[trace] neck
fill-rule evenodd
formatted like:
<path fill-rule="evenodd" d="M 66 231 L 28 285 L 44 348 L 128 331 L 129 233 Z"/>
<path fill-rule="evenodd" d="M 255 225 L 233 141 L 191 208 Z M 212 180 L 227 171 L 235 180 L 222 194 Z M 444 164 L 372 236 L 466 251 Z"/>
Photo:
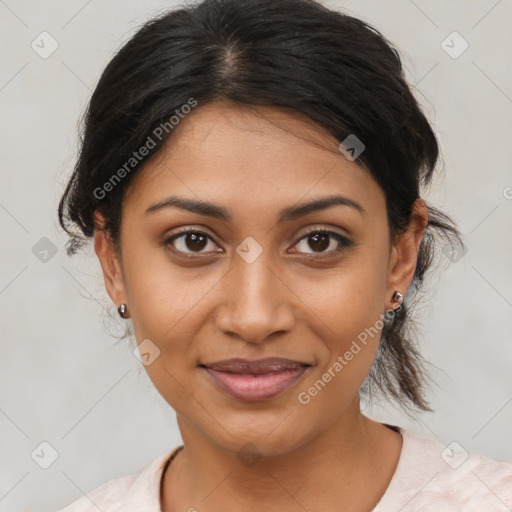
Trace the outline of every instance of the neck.
<path fill-rule="evenodd" d="M 320 434 L 286 453 L 277 455 L 257 452 L 252 458 L 242 458 L 214 443 L 178 415 L 178 422 L 183 439 L 184 448 L 168 468 L 163 480 L 163 512 L 195 509 L 206 512 L 238 508 L 247 512 L 266 510 L 293 511 L 304 509 L 313 512 L 322 510 L 343 508 L 346 512 L 371 510 L 379 500 L 389 484 L 397 465 L 401 447 L 401 435 L 361 414 L 358 400 L 346 411 L 343 416 Z"/>

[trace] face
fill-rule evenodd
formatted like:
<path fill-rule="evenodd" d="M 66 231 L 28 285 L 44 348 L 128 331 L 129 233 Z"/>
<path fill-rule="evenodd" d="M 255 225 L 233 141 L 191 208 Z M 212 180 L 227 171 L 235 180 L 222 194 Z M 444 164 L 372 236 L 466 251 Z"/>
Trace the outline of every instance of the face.
<path fill-rule="evenodd" d="M 350 415 L 358 408 L 358 390 L 372 366 L 379 342 L 383 315 L 394 306 L 391 297 L 395 289 L 404 293 L 412 279 L 425 219 L 424 203 L 418 202 L 419 219 L 395 245 L 390 244 L 385 194 L 369 173 L 337 151 L 338 142 L 321 128 L 300 115 L 268 107 L 250 110 L 226 102 L 201 106 L 186 117 L 161 152 L 132 180 L 123 200 L 119 258 L 101 230 L 95 232 L 95 247 L 103 269 L 107 289 L 115 304 L 127 303 L 137 342 L 146 354 L 148 375 L 164 399 L 173 407 L 182 423 L 226 450 L 235 451 L 250 442 L 266 455 L 289 452 Z M 238 358 L 250 361 L 277 357 L 309 365 L 304 368 L 291 367 L 270 377 L 217 377 L 205 367 L 219 361 Z M 339 199 L 307 208 L 303 206 L 335 195 Z M 181 207 L 170 197 L 183 199 Z M 256 379 L 263 383 L 254 391 Z"/>

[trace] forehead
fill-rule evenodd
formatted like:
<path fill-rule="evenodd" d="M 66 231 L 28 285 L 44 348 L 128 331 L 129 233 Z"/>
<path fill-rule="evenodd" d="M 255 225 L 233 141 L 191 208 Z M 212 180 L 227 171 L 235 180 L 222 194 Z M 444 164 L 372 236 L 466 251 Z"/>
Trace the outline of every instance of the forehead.
<path fill-rule="evenodd" d="M 182 119 L 164 146 L 133 180 L 124 200 L 133 204 L 135 199 L 140 208 L 173 194 L 211 200 L 228 205 L 243 206 L 246 210 L 260 212 L 265 205 L 290 204 L 328 194 L 340 193 L 366 205 L 367 210 L 377 210 L 385 204 L 383 192 L 368 171 L 346 158 L 338 149 L 339 142 L 327 130 L 300 113 L 272 107 L 252 106 L 248 107 L 226 102 L 219 102 L 200 106 Z"/>

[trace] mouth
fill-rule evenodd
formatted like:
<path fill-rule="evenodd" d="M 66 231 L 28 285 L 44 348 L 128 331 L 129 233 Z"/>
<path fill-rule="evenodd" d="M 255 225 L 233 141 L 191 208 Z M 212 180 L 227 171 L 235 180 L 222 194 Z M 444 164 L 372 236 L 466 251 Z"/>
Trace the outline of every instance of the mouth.
<path fill-rule="evenodd" d="M 307 372 L 311 365 L 303 362 L 279 358 L 266 358 L 268 359 L 254 360 L 234 359 L 199 365 L 210 378 L 217 387 L 231 396 L 244 401 L 256 401 L 269 399 L 278 395 L 288 389 L 294 384 Z"/>

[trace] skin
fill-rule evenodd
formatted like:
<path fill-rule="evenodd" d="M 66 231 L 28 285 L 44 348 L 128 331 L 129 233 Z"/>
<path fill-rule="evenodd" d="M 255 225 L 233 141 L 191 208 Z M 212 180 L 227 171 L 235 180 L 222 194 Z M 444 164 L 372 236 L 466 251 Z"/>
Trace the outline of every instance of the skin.
<path fill-rule="evenodd" d="M 102 228 L 105 219 L 96 213 L 95 249 L 103 270 L 106 288 L 115 305 L 127 304 L 138 344 L 149 338 L 161 353 L 146 369 L 158 392 L 175 409 L 184 447 L 163 475 L 162 511 L 202 511 L 323 511 L 327 510 L 370 511 L 383 495 L 396 469 L 402 445 L 401 435 L 361 414 L 358 392 L 375 359 L 381 331 L 306 405 L 297 401 L 298 392 L 306 391 L 345 353 L 357 336 L 393 307 L 392 292 L 405 292 L 413 278 L 419 247 L 428 220 L 425 202 L 417 199 L 409 229 L 392 244 L 389 235 L 384 192 L 365 169 L 344 157 L 338 150 L 338 142 L 325 130 L 298 113 L 270 107 L 247 108 L 224 102 L 199 106 L 182 121 L 166 145 L 131 182 L 123 200 L 120 254 Z M 217 388 L 197 364 L 235 357 L 260 358 L 274 356 L 309 362 L 312 366 L 293 386 L 274 398 L 256 402 L 242 402 Z M 173 195 L 213 202 L 229 210 L 233 219 L 226 221 L 171 207 L 146 214 L 146 208 Z M 348 206 L 334 206 L 284 222 L 276 221 L 281 209 L 337 193 L 356 201 L 366 210 L 363 214 Z M 306 234 L 320 227 L 343 235 L 354 243 L 337 254 L 335 250 L 344 245 L 331 236 L 322 249 Z M 192 245 L 186 235 L 165 246 L 165 239 L 187 225 L 211 236 L 201 247 Z M 235 250 L 248 237 L 255 239 L 263 251 L 256 260 L 248 264 Z M 243 447 L 257 456 L 257 463 L 247 466 L 237 455 Z"/>

